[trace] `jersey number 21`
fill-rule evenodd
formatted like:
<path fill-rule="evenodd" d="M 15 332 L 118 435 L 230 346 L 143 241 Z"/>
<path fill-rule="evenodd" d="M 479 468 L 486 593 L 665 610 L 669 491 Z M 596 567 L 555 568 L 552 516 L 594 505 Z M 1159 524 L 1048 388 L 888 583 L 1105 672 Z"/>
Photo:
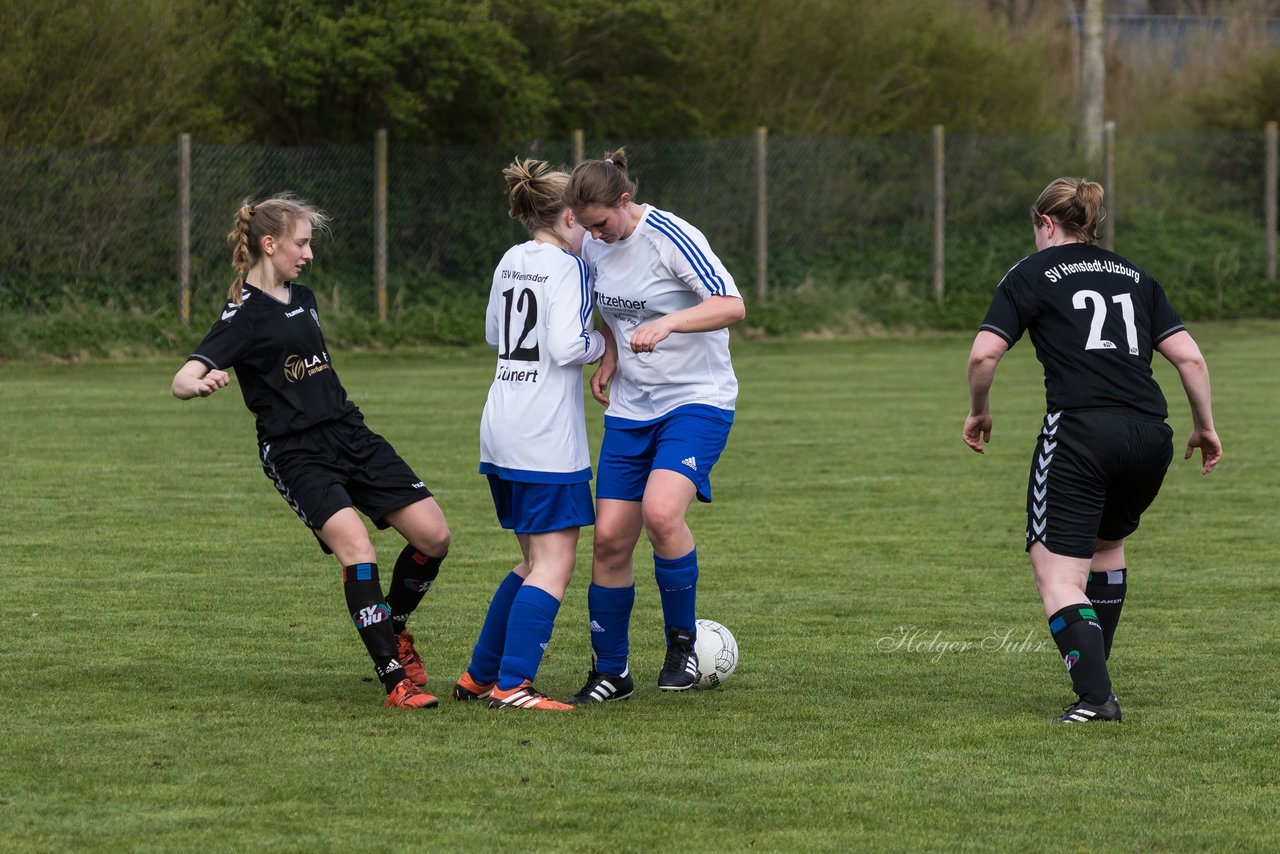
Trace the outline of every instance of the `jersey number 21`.
<path fill-rule="evenodd" d="M 1074 308 L 1080 310 L 1092 308 L 1092 315 L 1088 336 L 1085 346 L 1086 350 L 1104 349 L 1115 350 L 1116 344 L 1102 337 L 1102 333 L 1108 309 L 1104 295 L 1088 289 L 1074 292 L 1072 303 Z M 1138 340 L 1132 297 L 1128 292 L 1112 296 L 1112 301 L 1120 306 L 1125 328 L 1128 350 L 1131 355 L 1139 355 Z"/>

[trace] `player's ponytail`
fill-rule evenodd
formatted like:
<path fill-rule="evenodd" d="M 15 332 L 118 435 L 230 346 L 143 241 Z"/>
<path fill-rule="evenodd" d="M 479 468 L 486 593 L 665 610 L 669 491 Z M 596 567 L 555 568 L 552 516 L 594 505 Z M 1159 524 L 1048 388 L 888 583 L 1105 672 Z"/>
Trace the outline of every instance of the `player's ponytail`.
<path fill-rule="evenodd" d="M 228 242 L 232 250 L 232 265 L 237 274 L 228 291 L 228 300 L 238 305 L 242 300 L 242 292 L 244 284 L 244 278 L 251 265 L 250 238 L 250 226 L 254 211 L 253 206 L 246 200 L 236 213 L 233 229 L 227 236 Z"/>
<path fill-rule="evenodd" d="M 1082 178 L 1063 177 L 1054 180 L 1044 189 L 1031 209 L 1032 224 L 1038 224 L 1041 216 L 1050 216 L 1068 234 L 1085 244 L 1095 244 L 1100 237 L 1099 228 L 1106 215 L 1104 204 L 1105 193 L 1102 185 Z"/>
<path fill-rule="evenodd" d="M 242 300 L 242 293 L 248 271 L 261 258 L 261 242 L 263 237 L 270 236 L 280 239 L 292 234 L 295 223 L 301 218 L 307 218 L 315 230 L 327 230 L 331 218 L 315 207 L 286 192 L 256 203 L 247 198 L 236 213 L 232 230 L 226 236 L 232 252 L 232 265 L 237 274 L 228 291 L 228 300 L 238 305 Z"/>
<path fill-rule="evenodd" d="M 602 159 L 583 161 L 573 170 L 565 194 L 566 204 L 577 213 L 590 205 L 600 205 L 606 207 L 617 207 L 623 193 L 628 193 L 634 200 L 637 185 L 628 175 L 628 159 L 625 149 L 620 148 L 611 152 L 607 152 Z"/>
<path fill-rule="evenodd" d="M 565 207 L 563 194 L 570 177 L 562 171 L 552 171 L 546 162 L 531 159 L 521 160 L 517 158 L 502 172 L 507 185 L 510 204 L 509 216 L 520 221 L 531 234 L 541 229 L 553 230 L 558 215 Z"/>

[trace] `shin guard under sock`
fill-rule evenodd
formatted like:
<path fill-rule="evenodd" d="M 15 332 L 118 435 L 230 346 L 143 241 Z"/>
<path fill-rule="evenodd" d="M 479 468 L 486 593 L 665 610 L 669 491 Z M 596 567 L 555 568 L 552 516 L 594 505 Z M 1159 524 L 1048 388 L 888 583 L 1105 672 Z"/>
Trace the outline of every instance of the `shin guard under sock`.
<path fill-rule="evenodd" d="M 670 628 L 678 628 L 695 633 L 696 599 L 696 586 L 698 577 L 697 548 L 678 558 L 667 559 L 654 554 L 655 578 L 658 586 L 665 624 L 663 635 L 665 639 Z"/>
<path fill-rule="evenodd" d="M 1105 703 L 1111 695 L 1112 686 L 1107 667 L 1102 630 L 1092 607 L 1084 602 L 1061 609 L 1049 618 L 1050 630 L 1072 680 L 1074 692 L 1082 699 L 1095 704 Z"/>
<path fill-rule="evenodd" d="M 387 604 L 390 605 L 394 632 L 398 634 L 404 631 L 407 621 L 437 577 L 442 562 L 448 554 L 432 557 L 420 552 L 410 544 L 406 544 L 398 558 L 393 570 L 391 588 L 386 597 Z"/>
<path fill-rule="evenodd" d="M 343 568 L 343 586 L 348 610 L 372 660 L 377 674 L 388 692 L 401 680 L 405 678 L 405 672 L 397 658 L 397 644 L 391 625 L 391 613 L 380 588 L 376 563 L 361 563 Z"/>
<path fill-rule="evenodd" d="M 622 588 L 607 588 L 593 584 L 588 587 L 588 605 L 592 647 L 596 658 L 595 669 L 600 672 L 618 675 L 626 672 L 629 653 L 629 623 L 635 599 L 635 585 Z"/>
<path fill-rule="evenodd" d="M 553 596 L 542 589 L 525 584 L 520 588 L 511 607 L 506 636 L 504 652 L 501 661 L 498 688 L 505 691 L 518 687 L 526 680 L 534 680 L 553 631 L 555 618 L 561 603 Z"/>
<path fill-rule="evenodd" d="M 523 578 L 514 572 L 509 572 L 495 592 L 488 609 L 467 670 L 478 683 L 487 684 L 497 681 L 506 640 L 507 628 L 513 603 L 523 584 Z"/>
<path fill-rule="evenodd" d="M 1103 632 L 1106 656 L 1109 658 L 1115 633 L 1124 603 L 1127 589 L 1127 570 L 1122 568 L 1118 570 L 1091 572 L 1085 592 L 1092 604 Z"/>

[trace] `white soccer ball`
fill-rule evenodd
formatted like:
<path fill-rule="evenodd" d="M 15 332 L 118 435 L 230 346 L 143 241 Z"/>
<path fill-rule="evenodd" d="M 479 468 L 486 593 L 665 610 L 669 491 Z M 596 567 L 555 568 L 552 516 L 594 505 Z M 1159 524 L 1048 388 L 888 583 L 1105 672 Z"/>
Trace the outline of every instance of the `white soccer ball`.
<path fill-rule="evenodd" d="M 717 622 L 699 618 L 696 622 L 696 635 L 694 648 L 698 659 L 699 679 L 695 686 L 701 689 L 713 689 L 719 687 L 729 680 L 735 671 L 738 661 L 738 646 L 733 634 L 725 627 Z"/>

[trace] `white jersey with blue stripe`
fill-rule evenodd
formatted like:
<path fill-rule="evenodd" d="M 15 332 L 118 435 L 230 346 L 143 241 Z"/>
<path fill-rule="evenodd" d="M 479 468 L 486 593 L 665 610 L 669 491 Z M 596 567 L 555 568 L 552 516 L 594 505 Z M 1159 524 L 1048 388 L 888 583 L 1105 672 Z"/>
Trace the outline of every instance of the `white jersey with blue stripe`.
<path fill-rule="evenodd" d="M 738 385 L 729 354 L 729 329 L 668 335 L 652 352 L 634 353 L 629 346 L 634 329 L 653 319 L 697 305 L 712 296 L 741 297 L 733 278 L 697 228 L 668 212 L 644 204 L 644 214 L 630 235 L 611 244 L 587 236 L 582 254 L 592 272 L 595 303 L 618 344 L 618 368 L 609 388 L 610 404 L 605 416 L 639 422 L 653 422 L 680 406 L 702 404 L 729 411 L 735 409 Z"/>
<path fill-rule="evenodd" d="M 486 342 L 498 352 L 496 371 L 483 412 L 480 431 L 481 473 L 498 475 L 509 480 L 540 483 L 574 483 L 592 479 L 586 431 L 581 366 L 601 358 L 605 346 L 602 334 L 593 329 L 590 284 L 583 260 L 553 245 L 531 241 L 509 248 L 494 273 L 486 318 Z"/>

